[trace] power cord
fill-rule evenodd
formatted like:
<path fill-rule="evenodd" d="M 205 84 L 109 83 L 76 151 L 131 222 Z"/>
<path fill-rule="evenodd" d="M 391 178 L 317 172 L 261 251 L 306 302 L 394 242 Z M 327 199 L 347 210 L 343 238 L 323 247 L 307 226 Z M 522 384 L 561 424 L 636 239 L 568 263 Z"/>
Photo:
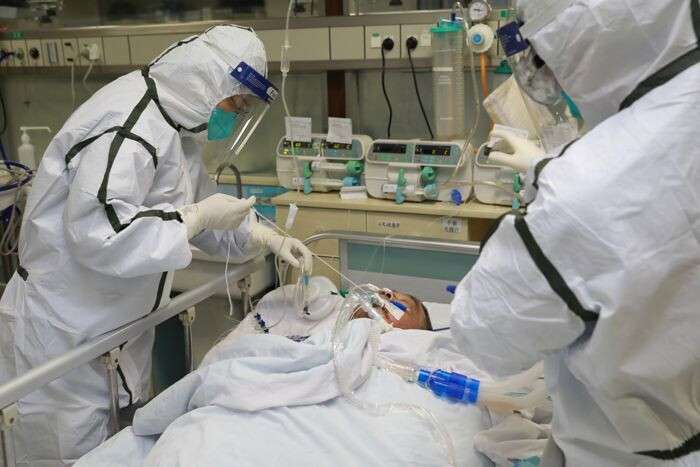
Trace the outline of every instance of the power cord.
<path fill-rule="evenodd" d="M 411 35 L 406 41 L 406 45 L 413 81 L 416 94 L 419 105 L 428 130 L 431 139 L 434 139 L 434 135 L 427 116 L 421 97 L 419 90 L 414 64 L 412 58 L 412 52 L 418 47 L 418 42 L 416 38 Z"/>
<path fill-rule="evenodd" d="M 391 104 L 386 88 L 385 79 L 386 70 L 385 55 L 385 51 L 391 51 L 394 46 L 394 41 L 389 36 L 382 41 L 381 48 L 381 57 L 382 61 L 381 76 L 381 83 L 382 89 L 389 113 L 388 119 L 387 130 L 387 138 L 391 138 L 391 130 L 393 114 L 393 110 Z"/>

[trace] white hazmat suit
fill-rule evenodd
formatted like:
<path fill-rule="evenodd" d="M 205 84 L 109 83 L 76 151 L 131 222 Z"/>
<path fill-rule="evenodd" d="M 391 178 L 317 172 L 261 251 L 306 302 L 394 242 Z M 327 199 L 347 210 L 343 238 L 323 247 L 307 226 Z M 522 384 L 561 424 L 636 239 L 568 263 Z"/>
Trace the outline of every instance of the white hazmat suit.
<path fill-rule="evenodd" d="M 45 152 L 27 204 L 19 246 L 20 273 L 14 275 L 0 301 L 0 383 L 4 383 L 90 339 L 143 316 L 167 302 L 174 270 L 186 267 L 191 261 L 190 242 L 212 255 L 226 255 L 229 240 L 231 257 L 241 261 L 260 253 L 260 242 L 249 241 L 255 220 L 248 216 L 236 231 L 202 231 L 188 242 L 188 231 L 177 209 L 211 195 L 216 189 L 201 161 L 202 144 L 194 134 L 205 129 L 212 109 L 224 98 L 245 92 L 229 75 L 229 69 L 243 60 L 265 76 L 266 56 L 262 42 L 248 29 L 231 26 L 216 26 L 202 35 L 183 40 L 166 51 L 148 67 L 123 76 L 98 91 L 68 119 Z M 95 361 L 38 390 L 19 402 L 20 418 L 14 429 L 18 465 L 44 467 L 70 464 L 107 437 L 108 397 L 105 366 Z M 148 399 L 153 331 L 125 344 L 120 355 L 121 404 Z"/>
<path fill-rule="evenodd" d="M 558 154 L 537 164 L 536 197 L 523 215 L 507 215 L 484 246 L 479 261 L 459 285 L 452 307 L 452 333 L 467 355 L 486 371 L 504 375 L 521 371 L 544 357 L 546 377 L 554 404 L 553 437 L 569 466 L 659 466 L 700 466 L 700 174 L 700 48 L 700 0 L 574 0 L 530 38 L 531 44 L 582 112 L 590 131 Z M 519 0 L 518 7 L 524 25 L 551 11 L 552 0 Z"/>

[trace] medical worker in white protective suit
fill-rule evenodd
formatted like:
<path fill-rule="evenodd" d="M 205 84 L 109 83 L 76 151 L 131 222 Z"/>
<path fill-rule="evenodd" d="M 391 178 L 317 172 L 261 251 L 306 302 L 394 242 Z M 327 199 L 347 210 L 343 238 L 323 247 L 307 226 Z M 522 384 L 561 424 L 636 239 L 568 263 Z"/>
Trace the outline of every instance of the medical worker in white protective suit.
<path fill-rule="evenodd" d="M 452 333 L 465 353 L 484 369 L 498 375 L 517 373 L 544 358 L 546 379 L 554 404 L 553 436 L 543 459 L 543 465 L 596 466 L 700 466 L 700 181 L 700 0 L 521 0 L 517 2 L 521 33 L 539 58 L 521 64 L 519 83 L 531 95 L 543 90 L 549 71 L 580 109 L 589 130 L 580 139 L 535 163 L 529 177 L 538 191 L 526 214 L 505 216 L 484 247 L 476 266 L 461 282 L 453 302 Z M 534 158 L 535 152 L 525 142 L 509 139 L 514 158 Z"/>
<path fill-rule="evenodd" d="M 217 125 L 216 132 L 235 135 L 241 120 L 251 116 L 256 99 L 265 107 L 277 94 L 266 78 L 266 54 L 261 40 L 250 30 L 230 25 L 218 26 L 172 46 L 146 68 L 123 76 L 97 92 L 69 118 L 45 152 L 28 201 L 19 246 L 20 273 L 14 275 L 0 302 L 0 384 L 8 381 L 92 338 L 148 314 L 168 301 L 174 271 L 186 267 L 191 261 L 190 243 L 210 254 L 226 256 L 230 243 L 230 256 L 239 262 L 254 257 L 266 247 L 297 267 L 299 259 L 310 267 L 311 254 L 297 239 L 284 239 L 260 224 L 250 212 L 254 199 L 244 200 L 217 194 L 200 157 L 210 121 Z M 108 397 L 105 366 L 95 361 L 32 393 L 19 403 L 20 418 L 14 429 L 18 465 L 44 467 L 70 464 L 107 437 Z M 121 406 L 148 399 L 153 331 L 123 345 L 119 363 Z M 230 113 L 213 122 L 214 108 L 226 99 L 222 106 Z"/>

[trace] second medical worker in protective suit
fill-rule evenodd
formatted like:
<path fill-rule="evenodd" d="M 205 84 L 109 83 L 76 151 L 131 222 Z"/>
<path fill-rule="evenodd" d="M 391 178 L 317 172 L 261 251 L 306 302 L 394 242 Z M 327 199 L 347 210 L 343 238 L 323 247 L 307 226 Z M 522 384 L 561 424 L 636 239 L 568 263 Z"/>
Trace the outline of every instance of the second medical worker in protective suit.
<path fill-rule="evenodd" d="M 467 355 L 484 369 L 498 375 L 518 372 L 545 358 L 545 375 L 554 405 L 553 436 L 542 465 L 597 466 L 700 466 L 700 131 L 700 0 L 519 0 L 520 31 L 538 57 L 530 74 L 544 79 L 546 66 L 580 109 L 590 131 L 562 151 L 536 165 L 534 184 L 539 190 L 524 215 L 507 215 L 487 242 L 476 265 L 460 283 L 453 304 L 452 333 Z M 521 143 L 511 140 L 517 158 Z"/>
<path fill-rule="evenodd" d="M 8 381 L 100 334 L 143 316 L 167 302 L 174 270 L 186 267 L 191 261 L 190 242 L 210 254 L 225 256 L 230 245 L 231 257 L 241 261 L 259 254 L 265 246 L 297 267 L 300 259 L 310 267 L 311 254 L 297 239 L 284 239 L 259 223 L 249 213 L 253 202 L 217 194 L 200 158 L 209 120 L 215 132 L 232 133 L 254 100 L 270 101 L 276 92 L 266 80 L 266 56 L 262 41 L 250 30 L 234 26 L 216 26 L 201 35 L 176 43 L 145 69 L 125 75 L 98 91 L 68 119 L 46 150 L 29 198 L 19 244 L 20 271 L 11 280 L 0 302 L 0 384 Z M 108 396 L 104 365 L 95 362 L 72 372 L 19 401 L 20 420 L 15 427 L 17 465 L 45 467 L 69 464 L 107 438 Z M 148 398 L 153 331 L 123 346 L 119 364 L 122 406 Z"/>

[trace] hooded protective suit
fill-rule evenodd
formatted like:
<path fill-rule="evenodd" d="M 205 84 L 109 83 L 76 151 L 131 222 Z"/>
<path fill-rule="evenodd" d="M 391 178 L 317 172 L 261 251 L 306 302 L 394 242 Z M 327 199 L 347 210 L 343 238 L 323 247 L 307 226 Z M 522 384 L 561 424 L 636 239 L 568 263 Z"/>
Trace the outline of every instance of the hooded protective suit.
<path fill-rule="evenodd" d="M 246 92 L 228 74 L 229 68 L 243 60 L 265 76 L 266 56 L 262 42 L 250 30 L 233 26 L 219 26 L 173 45 L 148 67 L 121 77 L 98 91 L 70 117 L 46 150 L 27 203 L 19 246 L 20 272 L 13 276 L 0 302 L 0 384 L 92 338 L 143 316 L 167 302 L 174 270 L 186 267 L 191 259 L 187 230 L 175 208 L 198 201 L 215 191 L 200 158 L 202 146 L 193 133 L 204 131 L 211 111 L 225 97 Z M 15 429 L 16 453 L 19 466 L 53 466 L 71 463 L 107 438 L 108 398 L 105 369 L 98 361 L 70 373 L 19 402 L 20 418 Z M 120 355 L 121 405 L 148 398 L 153 332 L 125 344 Z M 250 217 L 235 231 L 204 231 L 190 241 L 210 254 L 225 255 L 230 240 L 232 257 L 244 261 L 261 251 L 249 238 L 252 221 Z"/>
<path fill-rule="evenodd" d="M 452 333 L 466 354 L 487 371 L 503 375 L 521 371 L 544 357 L 546 378 L 554 403 L 553 438 L 563 453 L 568 466 L 627 466 L 700 465 L 700 207 L 700 128 L 697 113 L 700 108 L 700 0 L 573 0 L 531 37 L 529 41 L 579 107 L 591 130 L 555 157 L 536 164 L 538 195 L 525 214 L 507 214 L 484 246 L 479 261 L 459 285 L 453 304 Z M 522 0 L 517 4 L 524 24 L 552 11 L 552 1 Z"/>

